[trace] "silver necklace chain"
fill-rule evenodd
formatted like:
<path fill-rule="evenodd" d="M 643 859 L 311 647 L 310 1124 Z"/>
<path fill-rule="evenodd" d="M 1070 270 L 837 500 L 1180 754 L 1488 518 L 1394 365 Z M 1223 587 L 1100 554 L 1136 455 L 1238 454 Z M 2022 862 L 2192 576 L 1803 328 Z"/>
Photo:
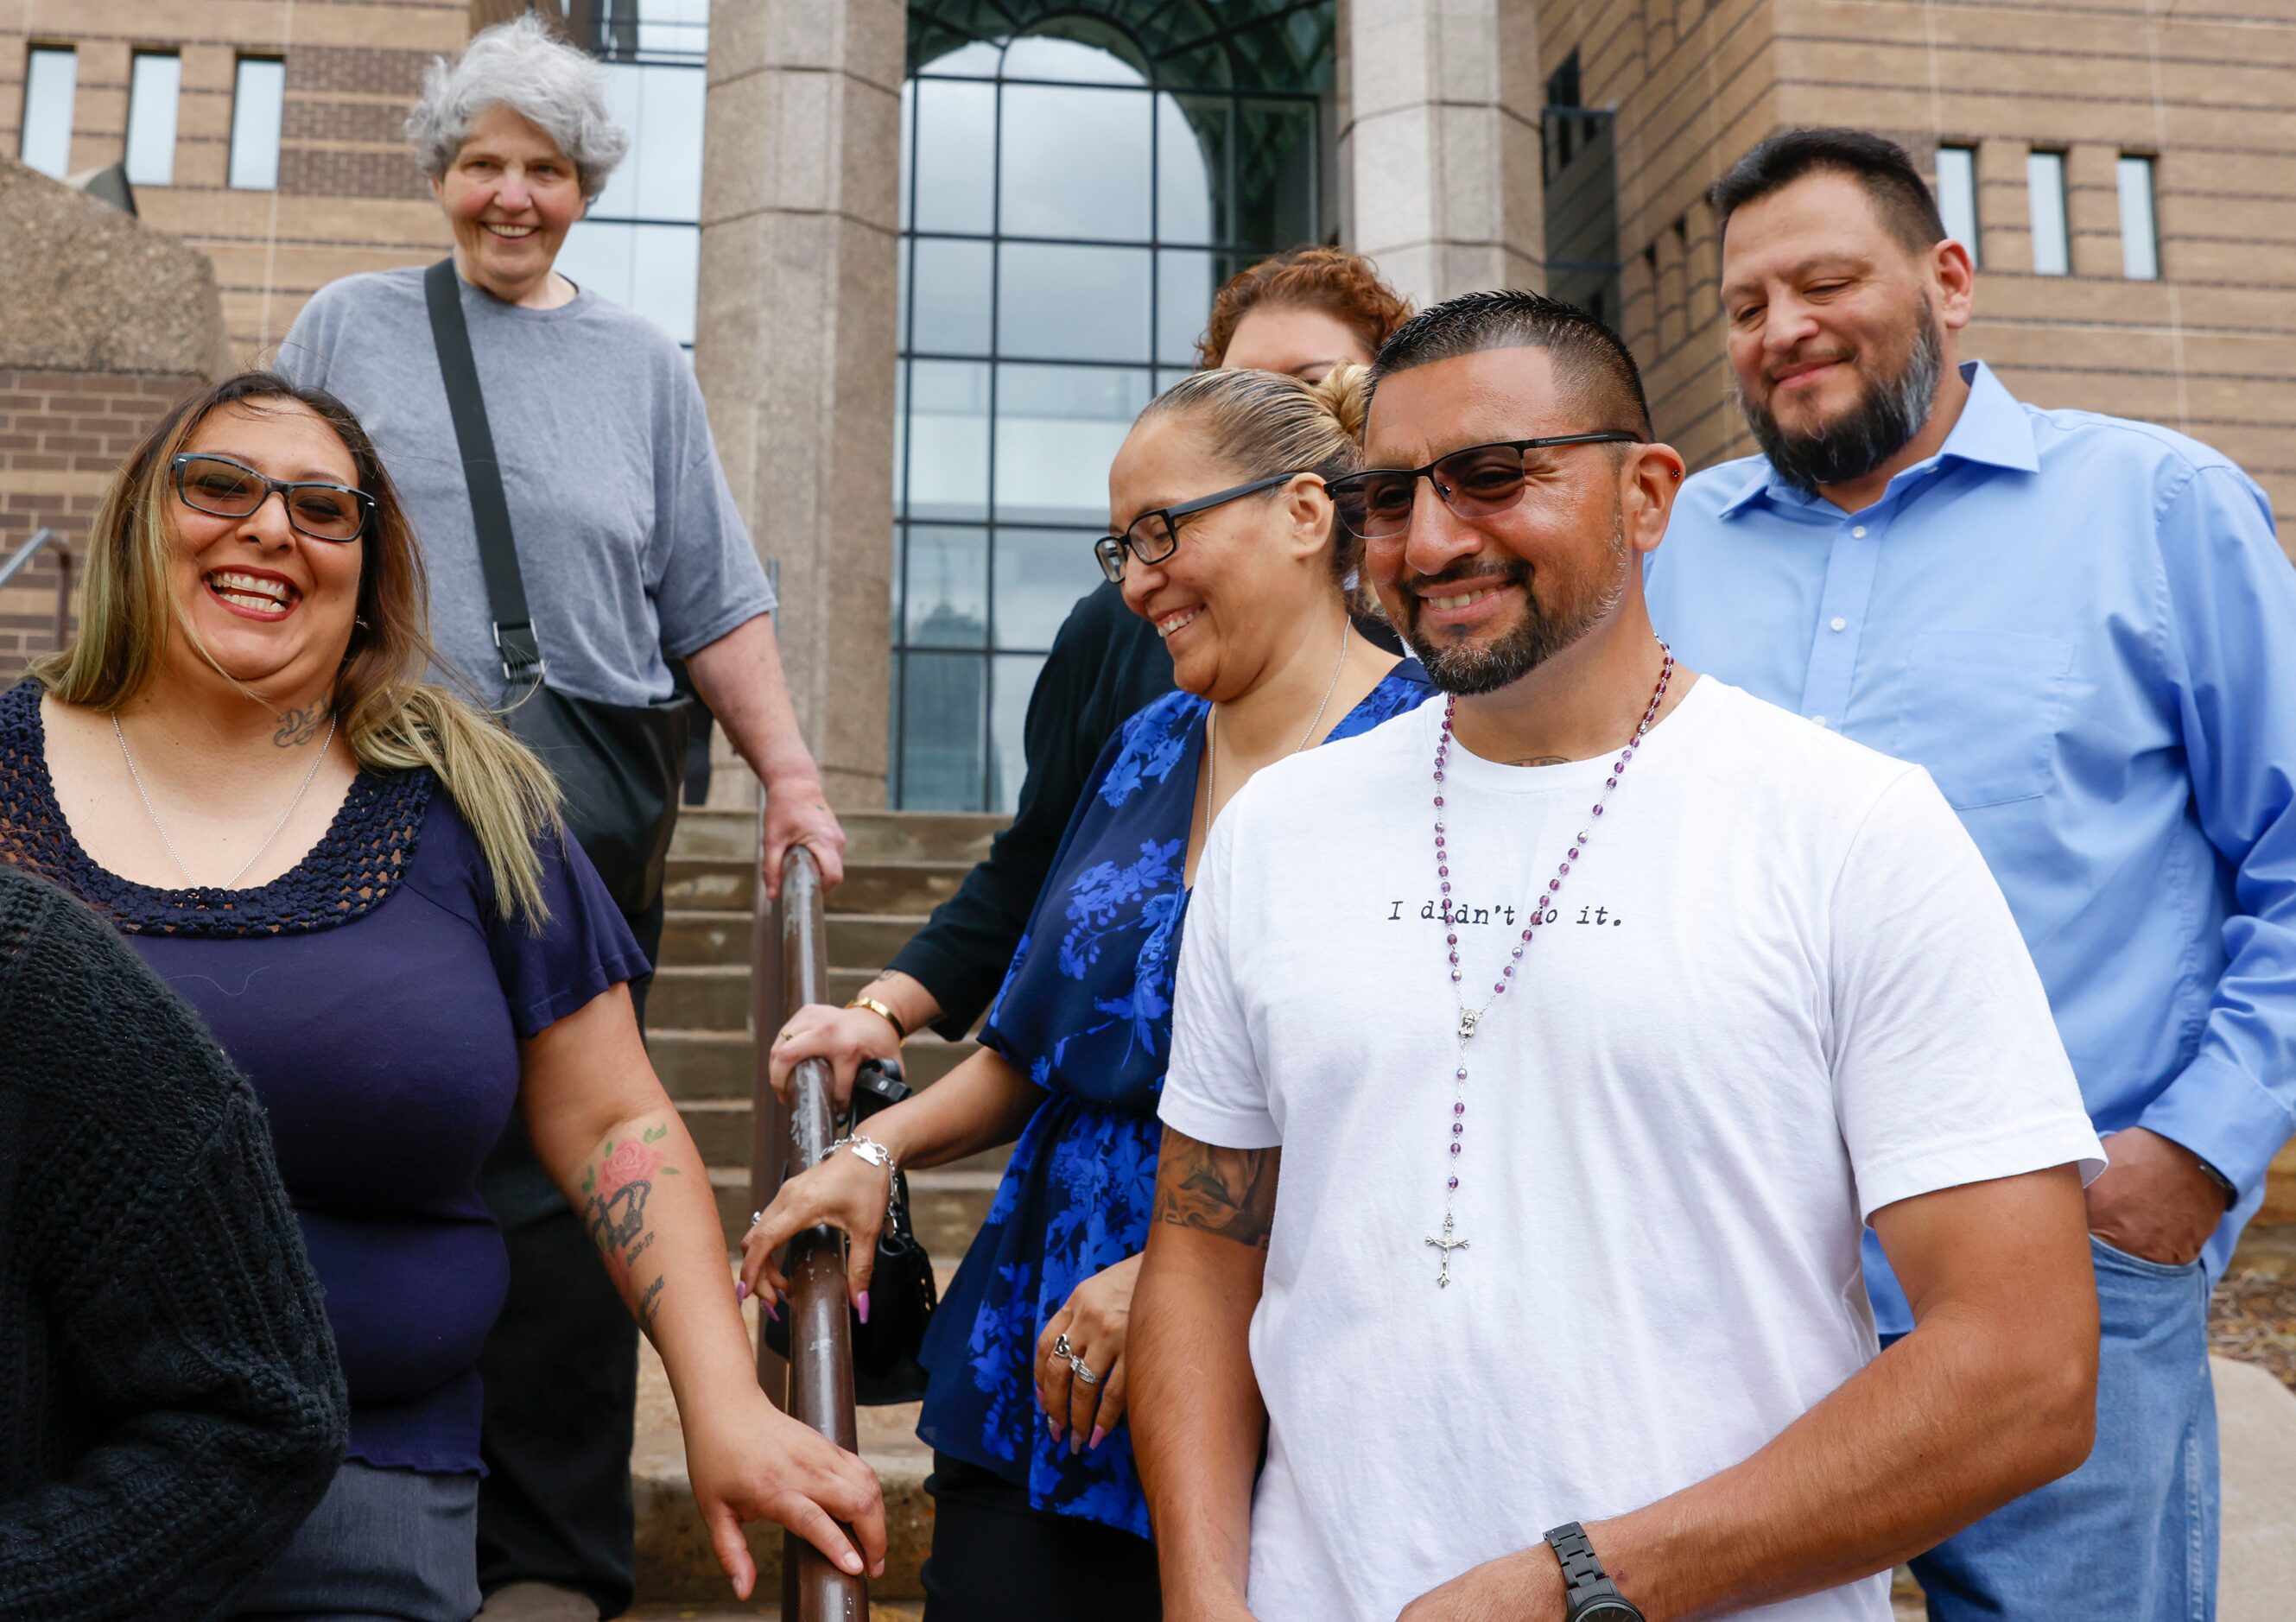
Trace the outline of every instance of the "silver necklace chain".
<path fill-rule="evenodd" d="M 308 791 L 327 754 L 336 730 L 337 722 L 332 717 L 328 732 L 298 791 L 267 835 L 238 871 L 217 889 L 226 890 L 236 889 L 239 881 L 277 838 Z M 157 813 L 129 750 L 116 712 L 111 717 L 119 746 L 145 810 L 186 888 L 201 888 L 189 873 Z"/>
<path fill-rule="evenodd" d="M 1217 704 L 1208 705 L 1204 758 L 1205 786 L 1203 840 L 1208 844 L 1215 799 L 1216 778 L 1216 733 Z M 1322 700 L 1292 753 L 1303 752 L 1308 746 L 1323 719 L 1344 666 L 1348 645 L 1348 626 L 1343 617 L 1340 643 L 1340 652 Z"/>
<path fill-rule="evenodd" d="M 1454 1033 L 1458 1049 L 1448 1120 L 1446 1190 L 1440 1235 L 1429 1235 L 1423 1242 L 1441 1255 L 1437 1285 L 1448 1288 L 1453 1253 L 1468 1248 L 1468 1241 L 1456 1236 L 1456 1204 L 1467 1114 L 1468 1049 L 1479 1028 L 1512 982 L 1525 952 L 1542 925 L 1556 922 L 1560 913 L 1554 905 L 1605 811 L 1606 804 L 1658 717 L 1675 668 L 1669 645 L 1660 640 L 1661 665 L 1655 686 L 1632 734 L 1621 747 L 1605 778 L 1603 790 L 1590 809 L 1588 823 L 1572 839 L 1556 871 L 1529 903 L 1529 918 L 1482 1005 L 1471 1008 L 1457 988 L 1464 979 L 1456 913 L 1453 908 L 1444 786 L 1456 705 L 1456 697 L 1447 700 L 1433 766 L 1433 847 L 1439 885 L 1438 897 L 1446 927 L 1449 975 L 1457 998 L 1457 1021 Z"/>

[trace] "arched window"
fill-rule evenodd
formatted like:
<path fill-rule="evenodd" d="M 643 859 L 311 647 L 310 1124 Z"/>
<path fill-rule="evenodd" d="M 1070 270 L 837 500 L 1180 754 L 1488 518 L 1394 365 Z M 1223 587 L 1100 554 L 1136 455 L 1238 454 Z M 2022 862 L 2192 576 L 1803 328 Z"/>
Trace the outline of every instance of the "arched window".
<path fill-rule="evenodd" d="M 1103 0 L 1043 16 L 1015 0 L 920 0 L 909 8 L 909 78 L 903 94 L 899 347 L 895 474 L 891 803 L 906 808 L 1011 811 L 1022 779 L 1021 721 L 1044 654 L 1070 607 L 1099 579 L 1088 546 L 1107 526 L 1105 471 L 1132 420 L 1155 391 L 1191 367 L 1213 291 L 1234 270 L 1267 252 L 1325 237 L 1332 0 Z"/>

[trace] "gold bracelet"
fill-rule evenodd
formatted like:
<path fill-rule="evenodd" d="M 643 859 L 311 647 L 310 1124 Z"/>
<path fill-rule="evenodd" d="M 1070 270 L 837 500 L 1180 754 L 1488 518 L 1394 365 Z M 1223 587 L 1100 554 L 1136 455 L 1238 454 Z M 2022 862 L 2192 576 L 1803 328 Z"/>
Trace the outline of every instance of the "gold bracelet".
<path fill-rule="evenodd" d="M 885 1003 L 871 996 L 861 995 L 843 1005 L 848 1010 L 865 1009 L 883 1018 L 894 1028 L 898 1041 L 906 1042 L 908 1033 L 903 1022 Z"/>

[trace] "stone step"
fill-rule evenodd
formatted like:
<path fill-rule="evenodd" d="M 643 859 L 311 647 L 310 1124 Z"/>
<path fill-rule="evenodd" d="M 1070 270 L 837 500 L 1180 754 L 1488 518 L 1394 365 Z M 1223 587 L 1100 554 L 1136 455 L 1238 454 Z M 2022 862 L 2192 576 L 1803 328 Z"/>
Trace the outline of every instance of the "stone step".
<path fill-rule="evenodd" d="M 840 813 L 840 821 L 847 837 L 847 861 L 922 860 L 974 863 L 985 857 L 993 836 L 1007 825 L 1007 819 L 995 815 L 878 811 Z M 672 857 L 752 857 L 757 850 L 758 818 L 754 810 L 683 810 L 672 847 Z"/>
<path fill-rule="evenodd" d="M 648 1020 L 668 1029 L 744 1032 L 750 1021 L 751 974 L 747 963 L 668 964 L 657 971 L 647 1000 Z M 841 1006 L 859 993 L 875 975 L 873 971 L 857 969 L 831 970 L 823 995 L 832 1005 Z"/>
<path fill-rule="evenodd" d="M 911 915 L 921 919 L 954 893 L 975 864 L 964 861 L 890 860 L 849 864 L 842 884 L 828 897 L 837 913 Z M 673 856 L 666 865 L 665 900 L 669 909 L 750 912 L 754 903 L 755 865 L 749 858 Z"/>
<path fill-rule="evenodd" d="M 709 908 L 678 909 L 667 913 L 658 966 L 666 967 L 749 963 L 752 948 L 751 914 L 746 912 Z M 832 912 L 826 918 L 827 955 L 832 966 L 861 970 L 872 977 L 899 952 L 925 921 L 925 914 L 849 914 Z"/>
<path fill-rule="evenodd" d="M 679 1103 L 700 1099 L 747 1099 L 751 1095 L 753 1043 L 744 1031 L 655 1028 L 646 1033 L 650 1056 L 671 1098 Z M 906 1077 L 914 1088 L 928 1086 L 979 1050 L 970 1037 L 950 1043 L 929 1032 L 911 1037 L 902 1051 Z"/>
<path fill-rule="evenodd" d="M 999 1170 L 967 1163 L 964 1166 L 920 1171 L 910 1176 L 911 1213 L 915 1233 L 939 1268 L 952 1269 L 971 1246 L 992 1202 L 1000 1179 Z M 745 1148 L 737 1159 L 722 1163 L 709 1160 L 709 1176 L 729 1250 L 737 1246 L 752 1214 Z"/>
<path fill-rule="evenodd" d="M 758 1567 L 758 1602 L 748 1609 L 734 1600 L 693 1501 L 674 1402 L 657 1353 L 642 1339 L 633 1464 L 638 1601 L 658 1616 L 677 1616 L 691 1607 L 698 1617 L 776 1615 L 783 1533 L 771 1522 L 752 1523 L 748 1540 Z M 931 1455 L 914 1434 L 918 1411 L 913 1406 L 859 1409 L 856 1414 L 859 1450 L 880 1480 L 886 1502 L 889 1536 L 886 1574 L 871 1584 L 873 1622 L 906 1622 L 916 1613 L 897 1602 L 922 1594 L 917 1575 L 929 1547 L 932 1511 L 923 1487 Z M 756 1311 L 752 1302 L 743 1312 L 755 1345 Z M 890 1612 L 878 1610 L 880 1600 L 897 1602 Z"/>

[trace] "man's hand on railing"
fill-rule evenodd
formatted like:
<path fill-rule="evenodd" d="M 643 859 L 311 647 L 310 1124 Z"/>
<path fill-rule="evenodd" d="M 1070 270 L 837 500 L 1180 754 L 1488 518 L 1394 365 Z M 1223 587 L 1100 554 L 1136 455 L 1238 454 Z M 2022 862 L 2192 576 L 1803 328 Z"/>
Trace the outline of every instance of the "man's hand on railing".
<path fill-rule="evenodd" d="M 761 1390 L 754 1389 L 707 1405 L 707 1416 L 686 1427 L 685 1439 L 690 1482 L 715 1550 L 739 1597 L 746 1601 L 753 1590 L 757 1572 L 742 1528 L 747 1521 L 770 1520 L 805 1538 L 849 1575 L 882 1575 L 887 1536 L 882 1489 L 868 1465 L 775 1407 Z M 854 1536 L 849 1539 L 839 1522 L 852 1526 Z"/>
<path fill-rule="evenodd" d="M 768 899 L 778 899 L 781 891 L 784 855 L 792 844 L 802 844 L 812 851 L 820 868 L 823 888 L 832 889 L 842 881 L 846 834 L 826 802 L 823 786 L 817 775 L 792 776 L 766 782 L 766 803 L 761 845 L 761 875 Z"/>
<path fill-rule="evenodd" d="M 871 1060 L 898 1060 L 901 1044 L 889 1020 L 866 1008 L 840 1009 L 822 1003 L 803 1006 L 785 1022 L 768 1050 L 769 1084 L 784 1104 L 791 1102 L 794 1073 L 799 1063 L 814 1058 L 826 1061 L 831 1073 L 831 1108 L 840 1114 L 847 1108 L 859 1066 Z"/>
<path fill-rule="evenodd" d="M 866 1294 L 873 1272 L 878 1237 L 887 1217 L 892 1174 L 850 1152 L 839 1152 L 783 1183 L 769 1207 L 742 1238 L 741 1279 L 748 1292 L 761 1294 L 761 1306 L 787 1292 L 790 1282 L 778 1265 L 781 1249 L 794 1235 L 820 1225 L 846 1233 L 848 1296 L 864 1323 L 867 1318 Z"/>

